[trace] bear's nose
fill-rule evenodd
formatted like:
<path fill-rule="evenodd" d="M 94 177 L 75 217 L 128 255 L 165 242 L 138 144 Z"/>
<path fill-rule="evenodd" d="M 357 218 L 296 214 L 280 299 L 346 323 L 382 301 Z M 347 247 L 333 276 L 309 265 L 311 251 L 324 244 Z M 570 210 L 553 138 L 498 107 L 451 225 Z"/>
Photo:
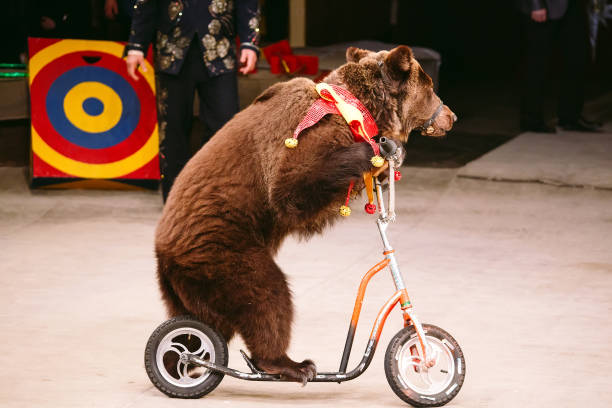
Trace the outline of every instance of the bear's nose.
<path fill-rule="evenodd" d="M 456 114 L 454 112 L 453 115 L 453 122 L 459 121 L 458 120 L 458 118 Z"/>

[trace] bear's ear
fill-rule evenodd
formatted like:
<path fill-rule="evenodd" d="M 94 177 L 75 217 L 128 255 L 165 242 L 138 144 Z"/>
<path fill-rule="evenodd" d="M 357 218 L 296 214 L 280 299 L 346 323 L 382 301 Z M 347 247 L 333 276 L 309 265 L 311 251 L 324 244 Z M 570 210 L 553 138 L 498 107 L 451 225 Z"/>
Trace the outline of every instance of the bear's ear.
<path fill-rule="evenodd" d="M 401 77 L 405 76 L 409 72 L 411 68 L 411 61 L 413 57 L 413 53 L 409 47 L 403 45 L 397 47 L 390 51 L 385 60 L 385 64 L 390 72 L 394 74 L 394 76 Z"/>
<path fill-rule="evenodd" d="M 347 62 L 357 62 L 369 54 L 368 50 L 361 49 L 354 47 L 349 47 L 346 52 L 346 58 Z"/>

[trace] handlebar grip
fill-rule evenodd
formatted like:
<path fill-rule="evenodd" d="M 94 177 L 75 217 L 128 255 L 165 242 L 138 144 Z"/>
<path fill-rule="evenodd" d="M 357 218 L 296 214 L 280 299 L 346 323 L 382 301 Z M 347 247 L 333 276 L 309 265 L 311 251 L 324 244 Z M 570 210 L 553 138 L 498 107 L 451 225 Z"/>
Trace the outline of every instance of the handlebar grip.
<path fill-rule="evenodd" d="M 392 156 L 396 153 L 397 147 L 396 143 L 392 140 L 385 137 L 381 137 L 379 141 L 380 152 L 381 154 L 384 158 L 388 158 Z"/>

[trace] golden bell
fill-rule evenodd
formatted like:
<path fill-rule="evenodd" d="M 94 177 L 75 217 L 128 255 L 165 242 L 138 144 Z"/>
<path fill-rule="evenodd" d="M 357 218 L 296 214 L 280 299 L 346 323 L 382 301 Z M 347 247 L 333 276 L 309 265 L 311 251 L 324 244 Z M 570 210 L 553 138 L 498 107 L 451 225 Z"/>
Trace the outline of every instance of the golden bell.
<path fill-rule="evenodd" d="M 351 211 L 350 207 L 346 206 L 347 205 L 342 205 L 340 208 L 340 215 L 345 217 L 350 216 L 351 212 Z"/>
<path fill-rule="evenodd" d="M 433 126 L 429 126 L 428 128 L 427 126 L 426 132 L 428 135 L 434 133 L 435 130 Z"/>
<path fill-rule="evenodd" d="M 285 140 L 285 146 L 288 148 L 293 148 L 297 147 L 298 143 L 298 140 L 295 138 L 288 138 L 286 139 Z"/>
<path fill-rule="evenodd" d="M 376 155 L 371 158 L 371 162 L 374 167 L 382 167 L 385 161 L 380 155 Z"/>

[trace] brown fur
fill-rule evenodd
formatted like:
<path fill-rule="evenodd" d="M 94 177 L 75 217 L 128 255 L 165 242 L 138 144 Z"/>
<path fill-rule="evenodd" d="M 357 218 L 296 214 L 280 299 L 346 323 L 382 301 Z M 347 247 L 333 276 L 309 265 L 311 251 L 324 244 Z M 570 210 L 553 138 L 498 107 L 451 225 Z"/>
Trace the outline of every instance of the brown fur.
<path fill-rule="evenodd" d="M 177 178 L 170 194 L 156 232 L 156 250 L 160 288 L 170 316 L 191 314 L 214 327 L 229 341 L 236 332 L 242 336 L 256 363 L 261 369 L 303 382 L 315 375 L 315 366 L 309 359 L 297 364 L 287 356 L 293 310 L 290 291 L 285 276 L 273 259 L 284 238 L 291 233 L 307 237 L 321 232 L 339 217 L 338 212 L 350 182 L 359 180 L 363 172 L 370 169 L 371 147 L 365 143 L 355 143 L 347 125 L 339 115 L 327 115 L 316 125 L 302 132 L 296 150 L 284 147 L 285 138 L 290 137 L 317 96 L 312 80 L 297 78 L 271 87 L 223 127 L 189 162 Z M 436 109 L 439 102 L 408 47 L 398 47 L 390 52 L 384 51 L 378 53 L 350 48 L 347 52 L 347 63 L 330 74 L 326 81 L 346 87 L 370 109 L 383 135 L 404 141 L 412 128 L 422 125 Z M 446 107 L 435 124 L 437 136 L 452 127 L 452 112 Z M 377 61 L 384 61 L 382 71 Z"/>

